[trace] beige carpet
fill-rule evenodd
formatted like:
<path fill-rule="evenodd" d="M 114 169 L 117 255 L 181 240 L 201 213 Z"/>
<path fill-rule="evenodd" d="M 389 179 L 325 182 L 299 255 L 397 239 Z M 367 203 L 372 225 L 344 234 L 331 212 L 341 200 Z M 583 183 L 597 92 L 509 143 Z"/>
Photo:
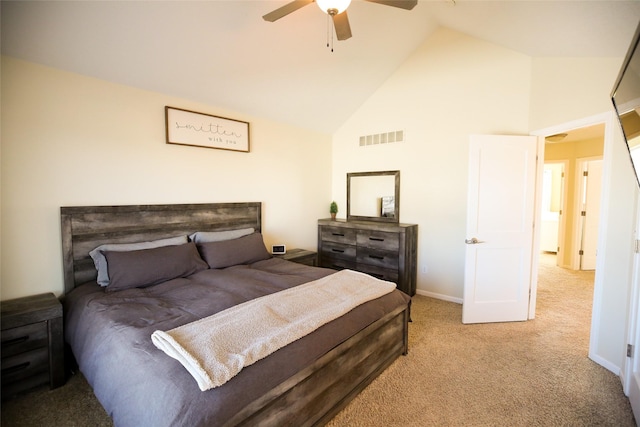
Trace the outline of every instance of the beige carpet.
<path fill-rule="evenodd" d="M 594 273 L 564 270 L 553 266 L 554 258 L 547 255 L 541 261 L 536 319 L 528 322 L 470 325 L 461 325 L 461 305 L 418 296 L 414 300 L 410 333 L 410 354 L 397 361 L 376 380 L 328 425 L 332 426 L 636 426 L 628 400 L 623 394 L 619 378 L 587 358 L 588 350 Z"/>
<path fill-rule="evenodd" d="M 624 395 L 619 378 L 587 358 L 594 273 L 574 272 L 556 268 L 546 256 L 541 266 L 537 316 L 533 321 L 501 324 L 461 325 L 461 305 L 419 296 L 414 297 L 410 330 L 410 354 L 400 358 L 329 423 L 330 427 L 361 426 L 636 426 L 628 400 Z M 110 426 L 110 420 L 97 402 L 83 377 L 77 374 L 63 387 L 53 391 L 42 389 L 2 404 L 2 426 Z"/>

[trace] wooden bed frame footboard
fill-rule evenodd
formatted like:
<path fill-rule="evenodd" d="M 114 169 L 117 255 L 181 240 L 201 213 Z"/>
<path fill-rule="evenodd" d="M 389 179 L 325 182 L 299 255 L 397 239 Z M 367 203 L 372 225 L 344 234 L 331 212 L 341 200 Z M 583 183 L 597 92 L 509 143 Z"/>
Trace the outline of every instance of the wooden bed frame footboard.
<path fill-rule="evenodd" d="M 408 351 L 408 335 L 409 307 L 400 308 L 380 319 L 338 346 L 304 370 L 295 375 L 267 394 L 246 407 L 224 426 L 272 425 L 283 426 L 322 426 L 331 419 L 401 355 L 406 355 Z"/>

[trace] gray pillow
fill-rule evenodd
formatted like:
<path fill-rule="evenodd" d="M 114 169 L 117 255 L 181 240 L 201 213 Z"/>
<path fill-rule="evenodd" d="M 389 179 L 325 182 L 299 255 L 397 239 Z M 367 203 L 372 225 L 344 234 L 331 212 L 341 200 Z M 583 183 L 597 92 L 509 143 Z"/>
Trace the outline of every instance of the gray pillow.
<path fill-rule="evenodd" d="M 230 230 L 221 231 L 205 232 L 197 232 L 193 234 L 189 235 L 189 239 L 197 244 L 201 243 L 222 241 L 235 239 L 254 233 L 255 229 L 253 228 L 244 228 L 246 229 Z"/>
<path fill-rule="evenodd" d="M 257 232 L 236 239 L 217 242 L 210 242 L 199 244 L 198 249 L 202 257 L 212 269 L 224 268 L 235 265 L 247 264 L 271 258 L 264 244 L 261 233 Z"/>
<path fill-rule="evenodd" d="M 143 287 L 158 284 L 173 279 L 187 276 L 208 268 L 206 263 L 201 259 L 195 244 L 191 242 L 186 244 L 123 252 L 119 251 L 108 251 L 104 252 L 109 267 L 110 282 L 105 291 L 109 292 L 132 288 Z"/>
<path fill-rule="evenodd" d="M 167 246 L 184 244 L 188 242 L 187 236 L 180 236 L 176 237 L 143 242 L 119 244 L 106 244 L 99 246 L 91 251 L 89 254 L 93 260 L 98 273 L 97 277 L 97 281 L 99 285 L 104 287 L 109 285 L 109 278 L 107 261 L 102 253 L 106 251 L 129 251 Z"/>

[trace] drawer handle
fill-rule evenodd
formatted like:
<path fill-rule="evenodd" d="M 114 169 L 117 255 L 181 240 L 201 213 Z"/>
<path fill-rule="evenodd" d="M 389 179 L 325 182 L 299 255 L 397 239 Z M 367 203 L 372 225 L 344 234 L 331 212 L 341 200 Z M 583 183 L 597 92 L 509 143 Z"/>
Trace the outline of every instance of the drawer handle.
<path fill-rule="evenodd" d="M 369 237 L 369 240 L 374 241 L 382 242 L 386 239 L 383 238 Z"/>
<path fill-rule="evenodd" d="M 384 258 L 384 256 L 370 255 L 369 256 L 369 257 L 375 259 L 379 260 L 383 260 Z"/>
<path fill-rule="evenodd" d="M 12 367 L 6 368 L 1 370 L 2 375 L 6 375 L 15 373 L 23 370 L 29 367 L 30 363 L 31 362 L 25 362 L 23 363 Z"/>
<path fill-rule="evenodd" d="M 344 234 L 340 233 L 332 233 L 333 237 L 334 236 L 344 237 Z"/>
<path fill-rule="evenodd" d="M 25 336 L 7 340 L 2 342 L 2 346 L 10 346 L 19 344 L 25 342 L 29 339 L 29 335 Z"/>
<path fill-rule="evenodd" d="M 336 249 L 332 248 L 332 250 L 331 248 L 332 252 L 343 253 L 346 251 L 340 249 Z"/>

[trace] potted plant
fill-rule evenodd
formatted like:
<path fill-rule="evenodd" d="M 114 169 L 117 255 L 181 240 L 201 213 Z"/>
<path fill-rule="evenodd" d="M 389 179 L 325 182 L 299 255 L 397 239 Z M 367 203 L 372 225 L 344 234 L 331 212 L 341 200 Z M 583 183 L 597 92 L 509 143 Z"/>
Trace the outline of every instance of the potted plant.
<path fill-rule="evenodd" d="M 332 201 L 330 205 L 330 209 L 331 219 L 335 219 L 338 211 L 338 206 L 336 202 L 334 201 Z"/>

